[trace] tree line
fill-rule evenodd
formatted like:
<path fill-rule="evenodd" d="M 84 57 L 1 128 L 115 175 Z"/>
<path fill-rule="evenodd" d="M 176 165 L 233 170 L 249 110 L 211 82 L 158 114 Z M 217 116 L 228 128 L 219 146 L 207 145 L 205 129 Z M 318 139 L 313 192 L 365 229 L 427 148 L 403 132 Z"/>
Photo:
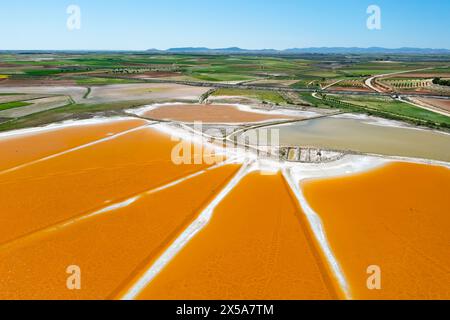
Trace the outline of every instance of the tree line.
<path fill-rule="evenodd" d="M 433 80 L 433 84 L 438 85 L 446 86 L 450 86 L 450 78 L 449 80 L 445 80 L 440 78 L 434 78 Z"/>

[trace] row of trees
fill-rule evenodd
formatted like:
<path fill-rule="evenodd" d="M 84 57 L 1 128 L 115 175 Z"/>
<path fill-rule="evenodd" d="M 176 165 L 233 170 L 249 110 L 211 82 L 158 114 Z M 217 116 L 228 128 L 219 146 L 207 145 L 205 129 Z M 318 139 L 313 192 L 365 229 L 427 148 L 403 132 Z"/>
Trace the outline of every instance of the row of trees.
<path fill-rule="evenodd" d="M 344 108 L 351 111 L 356 111 L 363 112 L 369 115 L 381 117 L 394 120 L 401 120 L 409 122 L 419 126 L 426 126 L 432 128 L 440 129 L 445 128 L 450 128 L 450 124 L 444 123 L 446 122 L 437 123 L 433 121 L 421 119 L 389 111 L 380 110 L 366 106 L 362 106 L 355 104 L 339 100 L 339 99 L 325 95 L 321 95 L 323 102 L 327 105 L 331 107 L 340 109 Z"/>
<path fill-rule="evenodd" d="M 433 80 L 433 84 L 438 85 L 446 86 L 450 86 L 450 78 L 449 80 L 445 80 L 440 78 L 434 78 Z"/>
<path fill-rule="evenodd" d="M 420 88 L 427 87 L 429 83 L 430 82 L 422 81 L 410 80 L 406 80 L 404 81 L 387 81 L 388 84 L 393 86 L 397 88 Z"/>

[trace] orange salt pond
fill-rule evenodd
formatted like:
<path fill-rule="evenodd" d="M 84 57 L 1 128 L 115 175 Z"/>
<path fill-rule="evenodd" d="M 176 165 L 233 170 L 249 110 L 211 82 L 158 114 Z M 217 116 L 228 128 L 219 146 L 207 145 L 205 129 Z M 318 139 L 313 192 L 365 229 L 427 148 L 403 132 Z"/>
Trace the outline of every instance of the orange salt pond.
<path fill-rule="evenodd" d="M 91 213 L 113 203 L 122 201 L 150 189 L 164 184 L 205 168 L 207 164 L 197 165 L 175 165 L 171 158 L 172 149 L 178 143 L 171 141 L 170 136 L 149 128 L 143 128 L 131 133 L 85 148 L 81 149 L 4 174 L 0 174 L 0 189 L 2 195 L 0 199 L 0 246 L 28 234 L 76 216 Z"/>
<path fill-rule="evenodd" d="M 257 173 L 252 173 L 233 189 L 229 195 L 218 205 L 209 224 L 192 239 L 187 245 L 161 272 L 140 295 L 138 299 L 329 299 L 338 297 L 334 284 L 325 268 L 323 261 L 317 250 L 281 175 L 263 176 Z"/>
<path fill-rule="evenodd" d="M 191 122 L 220 123 L 248 123 L 282 119 L 295 119 L 297 118 L 288 115 L 264 113 L 255 111 L 255 112 L 239 110 L 239 108 L 233 105 L 211 105 L 189 104 L 177 104 L 173 105 L 164 105 L 142 113 L 142 116 L 157 120 L 171 120 L 183 122 Z"/>
<path fill-rule="evenodd" d="M 447 198 L 450 187 L 450 170 L 442 167 L 403 163 L 396 163 L 362 174 L 334 179 L 309 181 L 302 184 L 305 196 L 313 209 L 322 218 L 329 243 L 347 278 L 353 298 L 358 299 L 450 299 L 450 256 L 448 252 L 450 241 L 450 203 Z M 367 285 L 367 270 L 369 266 L 379 266 L 381 270 L 381 290 L 368 290 Z"/>
<path fill-rule="evenodd" d="M 0 250 L 0 299 L 99 299 L 114 298 L 123 286 L 127 285 L 161 254 L 174 239 L 189 225 L 235 173 L 238 169 L 238 165 L 226 165 L 209 171 L 153 193 L 142 194 L 139 198 L 125 206 L 116 208 L 85 219 L 79 219 L 67 224 L 63 224 L 52 230 L 38 233 L 24 241 Z M 71 265 L 78 265 L 81 269 L 81 290 L 68 290 L 66 286 L 67 277 L 66 268 Z"/>
<path fill-rule="evenodd" d="M 147 122 L 139 119 L 133 120 L 130 119 L 126 120 L 119 120 L 87 124 L 61 126 L 57 128 L 44 128 L 40 131 L 36 132 L 27 132 L 8 135 L 4 136 L 0 135 L 0 171 L 8 169 L 17 166 L 58 153 L 66 151 L 97 140 L 109 137 L 113 135 L 145 125 Z"/>

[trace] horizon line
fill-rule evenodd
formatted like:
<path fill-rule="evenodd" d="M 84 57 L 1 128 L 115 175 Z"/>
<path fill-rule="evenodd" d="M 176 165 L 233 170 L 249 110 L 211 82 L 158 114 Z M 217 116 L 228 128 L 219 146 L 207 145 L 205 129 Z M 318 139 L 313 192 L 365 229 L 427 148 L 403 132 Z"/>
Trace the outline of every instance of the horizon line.
<path fill-rule="evenodd" d="M 282 49 L 268 48 L 255 48 L 249 49 L 236 46 L 222 47 L 218 47 L 214 48 L 202 46 L 183 46 L 179 47 L 171 47 L 163 49 L 158 48 L 140 49 L 29 49 L 0 49 L 0 52 L 11 51 L 50 51 L 54 52 L 83 51 L 124 52 L 136 52 L 159 51 L 163 52 L 175 49 L 194 49 L 217 50 L 235 49 L 239 50 L 248 51 L 268 51 L 268 50 L 280 52 L 291 50 L 323 49 L 359 49 L 366 50 L 373 49 L 396 50 L 406 49 L 425 50 L 445 50 L 450 51 L 450 48 L 438 47 L 411 47 L 407 46 L 401 47 L 394 47 L 372 46 L 368 47 L 348 46 L 321 46 L 299 47 L 291 47 Z"/>

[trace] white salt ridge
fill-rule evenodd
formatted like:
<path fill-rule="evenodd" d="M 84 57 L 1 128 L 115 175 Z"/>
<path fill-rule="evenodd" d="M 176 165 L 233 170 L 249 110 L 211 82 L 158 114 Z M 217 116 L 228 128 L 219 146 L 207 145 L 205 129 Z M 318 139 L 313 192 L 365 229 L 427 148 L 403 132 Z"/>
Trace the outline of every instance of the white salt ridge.
<path fill-rule="evenodd" d="M 64 227 L 79 221 L 122 208 L 130 205 L 144 195 L 161 191 L 198 176 L 208 171 L 229 163 L 245 163 L 240 170 L 227 185 L 200 214 L 198 218 L 184 231 L 162 255 L 126 293 L 122 299 L 126 300 L 135 299 L 154 279 L 163 269 L 186 245 L 190 240 L 208 224 L 212 217 L 215 209 L 220 203 L 249 172 L 260 171 L 267 174 L 274 174 L 282 170 L 285 178 L 296 197 L 306 216 L 312 230 L 324 254 L 331 269 L 346 297 L 350 300 L 351 294 L 347 282 L 337 260 L 334 255 L 328 242 L 322 222 L 318 214 L 314 212 L 306 200 L 300 187 L 300 182 L 307 179 L 337 177 L 365 172 L 393 162 L 395 158 L 399 161 L 443 166 L 450 169 L 449 163 L 417 159 L 394 157 L 362 156 L 349 155 L 335 162 L 319 164 L 301 164 L 270 160 L 258 160 L 256 154 L 242 149 L 237 149 L 233 154 L 236 158 L 231 159 L 212 167 L 193 174 L 119 203 L 114 204 L 90 214 L 69 221 L 56 227 Z M 157 124 L 151 127 L 174 138 L 186 140 L 208 147 L 225 154 L 225 150 L 217 145 L 205 143 L 205 139 L 200 134 L 164 124 Z M 127 133 L 150 126 L 145 126 L 133 129 L 115 136 L 100 140 L 62 153 L 71 152 L 89 145 L 94 145 L 104 140 L 108 140 Z M 62 154 L 58 154 L 37 161 L 42 161 Z"/>
<path fill-rule="evenodd" d="M 338 262 L 334 255 L 330 246 L 320 217 L 311 208 L 305 198 L 299 186 L 297 186 L 297 181 L 292 176 L 289 170 L 283 170 L 283 174 L 287 182 L 297 199 L 307 219 L 309 226 L 318 242 L 330 268 L 338 282 L 340 287 L 345 295 L 346 299 L 351 299 L 351 295 L 349 286 Z"/>
<path fill-rule="evenodd" d="M 371 157 L 347 156 L 342 159 L 331 163 L 317 164 L 302 164 L 294 166 L 288 166 L 283 169 L 283 174 L 290 187 L 297 199 L 309 223 L 309 226 L 320 246 L 329 266 L 338 282 L 346 298 L 351 300 L 351 294 L 350 289 L 340 265 L 333 252 L 329 243 L 320 217 L 309 205 L 300 187 L 300 181 L 313 178 L 327 178 L 353 174 L 370 170 L 382 166 L 390 161 L 379 158 Z"/>
<path fill-rule="evenodd" d="M 248 105 L 240 104 L 227 104 L 217 104 L 215 105 L 235 107 L 239 111 L 251 113 L 264 115 L 281 116 L 289 116 L 306 117 L 306 118 L 319 116 L 319 114 L 315 112 L 309 111 L 295 110 L 285 109 L 279 108 L 275 110 L 265 110 L 252 107 Z M 146 112 L 149 112 L 167 106 L 171 106 L 192 105 L 188 103 L 176 102 L 173 103 L 167 103 L 153 104 L 149 105 L 136 109 L 131 109 L 127 110 L 128 113 L 133 114 L 140 116 L 144 116 Z M 237 123 L 229 123 L 234 125 Z M 213 104 L 209 106 L 216 106 Z M 272 119 L 267 121 L 273 121 Z"/>
<path fill-rule="evenodd" d="M 308 164 L 298 164 L 291 166 L 291 175 L 298 181 L 315 178 L 329 178 L 361 173 L 377 168 L 390 162 L 393 160 L 385 159 L 380 157 L 349 155 L 348 155 L 340 159 L 331 163 Z"/>
<path fill-rule="evenodd" d="M 187 176 L 164 185 L 144 192 L 120 202 L 115 203 L 90 213 L 84 214 L 75 218 L 70 219 L 52 226 L 42 229 L 15 240 L 9 243 L 2 244 L 1 246 L 8 245 L 14 242 L 22 241 L 38 233 L 44 232 L 47 233 L 58 231 L 67 227 L 69 227 L 77 223 L 108 213 L 127 207 L 145 196 L 147 196 L 171 188 L 184 182 L 226 165 L 241 163 L 241 159 L 230 159 L 223 162 Z"/>
<path fill-rule="evenodd" d="M 239 172 L 198 217 L 143 275 L 126 293 L 122 298 L 124 300 L 130 300 L 135 299 L 176 256 L 187 244 L 194 237 L 204 228 L 207 226 L 213 215 L 215 209 L 223 200 L 240 182 L 245 176 L 252 172 L 259 171 L 269 174 L 275 174 L 282 169 L 287 182 L 298 200 L 306 215 L 311 227 L 336 278 L 346 297 L 350 299 L 351 295 L 344 275 L 328 243 L 322 223 L 319 216 L 310 208 L 299 187 L 300 180 L 307 178 L 349 174 L 374 168 L 387 162 L 381 159 L 369 157 L 356 161 L 359 157 L 353 156 L 334 164 L 325 164 L 322 166 L 316 164 L 296 166 L 279 162 L 268 160 L 256 161 L 247 159 Z M 308 172 L 300 177 L 298 173 L 304 170 Z M 243 161 L 243 159 L 238 159 L 237 162 Z M 294 172 L 294 169 L 298 169 L 298 172 Z"/>
<path fill-rule="evenodd" d="M 116 203 L 95 212 L 72 219 L 61 224 L 51 228 L 49 231 L 61 230 L 62 229 L 68 227 L 72 225 L 80 222 L 103 214 L 106 213 L 124 208 L 132 204 L 137 201 L 140 197 L 141 196 L 137 196 L 132 198 L 131 198 L 119 203 Z"/>
<path fill-rule="evenodd" d="M 84 144 L 61 152 L 57 153 L 35 160 L 10 168 L 0 172 L 0 176 L 1 175 L 22 169 L 29 166 L 45 161 L 65 155 L 70 153 L 90 147 L 104 142 L 116 139 L 123 136 L 149 127 L 151 124 L 147 123 L 147 124 L 128 130 L 112 135 L 108 135 L 107 137 Z"/>
<path fill-rule="evenodd" d="M 229 164 L 237 163 L 239 161 L 236 159 L 231 159 L 216 165 L 192 174 L 169 183 L 164 185 L 142 193 L 136 196 L 130 198 L 121 202 L 113 204 L 109 206 L 89 214 L 83 216 L 65 223 L 61 227 L 67 226 L 70 224 L 91 218 L 102 214 L 121 209 L 127 207 L 132 204 L 144 197 L 150 195 L 157 193 L 164 190 L 169 189 L 189 180 L 193 179 L 202 175 L 206 173 L 214 170 Z"/>
<path fill-rule="evenodd" d="M 71 127 L 86 126 L 98 124 L 110 123 L 112 121 L 127 121 L 136 120 L 136 118 L 130 117 L 108 117 L 110 118 L 102 117 L 94 117 L 90 119 L 80 120 L 69 120 L 61 122 L 55 123 L 40 127 L 21 129 L 11 131 L 1 132 L 0 135 L 0 139 L 5 138 L 13 137 L 23 135 L 34 134 L 49 131 L 67 128 Z M 149 123 L 151 121 L 146 121 Z"/>
<path fill-rule="evenodd" d="M 189 242 L 196 235 L 205 227 L 207 226 L 213 215 L 215 209 L 222 201 L 248 173 L 252 167 L 252 163 L 246 162 L 239 171 L 227 185 L 209 204 L 200 214 L 196 220 L 184 231 L 142 276 L 125 294 L 122 298 L 122 300 L 131 300 L 136 299 L 139 295 L 154 279 L 167 265 L 171 261 L 175 258 L 178 254 Z"/>
<path fill-rule="evenodd" d="M 236 164 L 241 163 L 240 160 L 236 158 L 237 159 L 233 159 L 227 160 L 214 166 L 210 167 L 206 169 L 190 175 L 186 177 L 180 179 L 161 187 L 155 189 L 145 193 L 145 195 L 149 195 L 152 194 L 171 188 L 184 182 L 200 176 L 204 174 L 224 166 L 232 164 Z"/>
<path fill-rule="evenodd" d="M 282 107 L 277 107 L 277 109 L 273 110 L 265 110 L 253 108 L 251 106 L 242 104 L 231 104 L 231 106 L 235 106 L 238 110 L 245 112 L 248 112 L 262 114 L 267 115 L 286 116 L 290 116 L 303 117 L 307 118 L 320 116 L 320 114 L 316 112 L 300 110 L 283 109 Z"/>
<path fill-rule="evenodd" d="M 187 103 L 175 102 L 173 103 L 160 103 L 148 105 L 142 106 L 144 107 L 130 109 L 126 110 L 127 113 L 136 115 L 142 117 L 147 112 L 152 111 L 165 106 L 176 105 L 184 105 Z"/>
<path fill-rule="evenodd" d="M 197 145 L 202 146 L 204 151 L 214 151 L 215 156 L 221 156 L 233 158 L 237 157 L 240 158 L 244 157 L 256 159 L 258 157 L 253 153 L 251 153 L 241 148 L 225 148 L 222 146 L 213 143 L 209 143 L 205 137 L 201 135 L 201 133 L 196 131 L 191 128 L 187 128 L 183 129 L 179 128 L 166 124 L 162 123 L 158 123 L 151 127 L 161 132 L 170 136 L 173 141 L 179 140 L 183 140 Z"/>
<path fill-rule="evenodd" d="M 326 235 L 321 218 L 310 206 L 302 191 L 300 184 L 303 181 L 310 179 L 333 178 L 357 174 L 373 170 L 394 162 L 392 159 L 385 159 L 378 157 L 347 156 L 342 159 L 331 163 L 317 164 L 301 164 L 293 166 L 289 165 L 284 167 L 283 173 L 290 187 L 294 193 L 299 203 L 305 214 L 311 229 L 323 252 L 332 271 L 344 293 L 347 299 L 352 299 L 351 291 L 338 261 L 334 255 Z M 404 162 L 443 166 L 450 169 L 450 164 L 438 162 L 405 158 Z"/>

